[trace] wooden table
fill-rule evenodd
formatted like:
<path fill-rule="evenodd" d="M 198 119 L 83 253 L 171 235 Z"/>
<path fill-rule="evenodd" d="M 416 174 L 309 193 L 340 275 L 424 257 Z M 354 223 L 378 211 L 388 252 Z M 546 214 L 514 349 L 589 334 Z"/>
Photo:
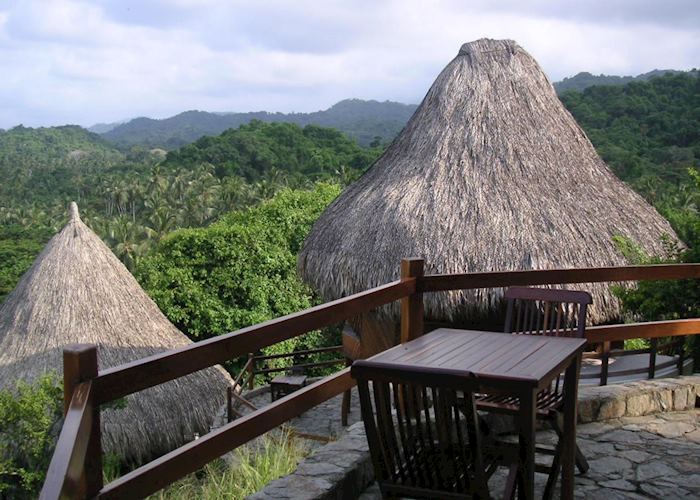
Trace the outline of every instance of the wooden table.
<path fill-rule="evenodd" d="M 573 499 L 578 375 L 580 368 L 581 357 L 586 341 L 581 339 L 506 334 L 493 332 L 447 329 L 441 328 L 409 342 L 392 348 L 368 359 L 367 361 L 393 365 L 437 375 L 458 376 L 471 372 L 479 378 L 480 385 L 485 392 L 494 392 L 516 395 L 520 398 L 520 412 L 518 420 L 520 455 L 519 459 L 518 492 L 520 498 L 534 499 L 536 395 L 539 391 L 548 387 L 561 372 L 566 370 L 564 385 L 564 417 L 561 492 L 561 499 Z"/>

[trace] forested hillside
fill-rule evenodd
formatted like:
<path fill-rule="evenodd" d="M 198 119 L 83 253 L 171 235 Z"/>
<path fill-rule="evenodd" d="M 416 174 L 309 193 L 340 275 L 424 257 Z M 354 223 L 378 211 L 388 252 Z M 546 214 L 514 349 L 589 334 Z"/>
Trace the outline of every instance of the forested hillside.
<path fill-rule="evenodd" d="M 303 128 L 293 124 L 253 122 L 213 137 L 205 137 L 165 155 L 163 151 L 133 147 L 125 152 L 111 145 L 101 137 L 75 126 L 35 129 L 20 127 L 0 132 L 0 257 L 0 300 L 11 289 L 50 235 L 64 223 L 68 201 L 77 200 L 85 219 L 104 239 L 131 269 L 174 229 L 206 226 L 228 211 L 243 209 L 270 198 L 282 188 L 307 189 L 319 180 L 349 184 L 380 155 L 382 147 L 362 148 L 338 131 L 311 125 Z M 694 225 L 700 200 L 697 184 L 688 169 L 700 164 L 700 80 L 688 74 L 675 74 L 620 86 L 590 87 L 582 93 L 571 91 L 560 96 L 613 170 L 651 201 L 673 223 L 686 242 L 695 242 Z M 348 119 L 355 119 L 350 104 Z"/>
<path fill-rule="evenodd" d="M 203 136 L 217 135 L 230 128 L 236 128 L 253 120 L 268 122 L 285 122 L 303 126 L 312 124 L 337 129 L 364 146 L 368 146 L 374 141 L 389 142 L 397 135 L 415 110 L 416 106 L 387 101 L 383 102 L 349 99 L 339 102 L 327 110 L 309 113 L 272 113 L 263 111 L 243 113 L 213 113 L 201 111 L 189 111 L 161 120 L 146 118 L 138 118 L 112 128 L 103 134 L 104 138 L 118 145 L 127 147 L 136 145 L 150 148 L 157 147 L 171 150 L 194 141 Z"/>
<path fill-rule="evenodd" d="M 312 180 L 331 175 L 361 170 L 375 160 L 382 151 L 378 148 L 362 148 L 341 133 L 333 129 L 309 125 L 303 128 L 290 123 L 274 123 L 268 124 L 255 120 L 249 124 L 228 130 L 217 137 L 202 137 L 194 143 L 169 153 L 163 167 L 176 166 L 191 167 L 202 164 L 211 164 L 218 177 L 239 176 L 251 183 L 273 173 L 282 174 L 299 181 Z"/>
<path fill-rule="evenodd" d="M 561 99 L 588 135 L 599 153 L 617 175 L 654 201 L 660 190 L 670 189 L 689 182 L 688 167 L 697 167 L 700 161 L 700 79 L 687 74 L 681 73 L 655 78 L 647 82 L 633 82 L 623 86 L 600 86 L 590 87 L 581 93 L 573 91 L 562 94 Z"/>
<path fill-rule="evenodd" d="M 11 290 L 51 235 L 65 222 L 68 203 L 73 200 L 78 202 L 84 220 L 103 238 L 130 269 L 166 235 L 175 229 L 208 225 L 229 211 L 241 209 L 270 198 L 282 188 L 309 188 L 314 182 L 326 180 L 346 184 L 358 177 L 381 152 L 380 148 L 363 148 L 337 131 L 315 126 L 301 128 L 292 124 L 270 124 L 255 122 L 236 130 L 231 130 L 220 137 L 206 138 L 178 152 L 172 152 L 165 163 L 162 152 L 133 148 L 125 153 L 110 145 L 97 135 L 77 127 L 34 129 L 19 127 L 0 133 L 0 258 L 0 301 Z"/>
<path fill-rule="evenodd" d="M 555 89 L 559 94 L 569 90 L 575 90 L 580 92 L 591 86 L 623 85 L 635 81 L 647 81 L 654 77 L 662 76 L 666 74 L 672 74 L 683 73 L 682 71 L 672 70 L 660 70 L 656 69 L 636 76 L 598 75 L 594 75 L 588 72 L 581 72 L 571 77 L 564 78 L 562 81 L 552 83 Z M 688 74 L 697 76 L 698 72 L 694 70 Z"/>

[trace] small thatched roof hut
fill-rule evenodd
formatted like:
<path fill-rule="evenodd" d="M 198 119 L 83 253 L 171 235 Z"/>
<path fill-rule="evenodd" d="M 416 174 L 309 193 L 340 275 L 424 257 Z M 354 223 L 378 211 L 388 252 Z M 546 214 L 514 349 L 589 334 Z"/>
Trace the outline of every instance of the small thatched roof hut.
<path fill-rule="evenodd" d="M 0 388 L 12 388 L 18 380 L 32 381 L 45 372 L 53 370 L 60 376 L 62 372 L 62 347 L 72 343 L 97 343 L 99 369 L 105 369 L 166 350 L 190 344 L 190 340 L 169 322 L 124 266 L 101 240 L 80 219 L 76 205 L 72 202 L 69 222 L 48 244 L 0 308 Z M 102 426 L 104 449 L 128 460 L 139 461 L 168 451 L 190 439 L 195 432 L 206 432 L 217 413 L 225 403 L 226 387 L 233 382 L 223 368 L 217 367 L 198 372 L 127 397 L 126 409 L 103 410 Z"/>
<path fill-rule="evenodd" d="M 425 257 L 427 273 L 451 273 L 619 265 L 627 263 L 611 238 L 617 234 L 630 238 L 649 254 L 662 254 L 661 235 L 675 236 L 671 227 L 653 208 L 614 175 L 597 154 L 587 137 L 559 100 L 551 84 L 535 60 L 514 41 L 481 39 L 464 45 L 438 77 L 405 128 L 371 169 L 337 198 L 314 225 L 298 258 L 298 271 L 327 301 L 397 279 L 401 257 Z M 427 295 L 425 299 L 426 315 L 445 321 L 487 313 L 499 305 L 502 289 Z M 620 308 L 606 284 L 588 285 L 595 299 L 590 315 L 595 323 L 617 317 Z"/>

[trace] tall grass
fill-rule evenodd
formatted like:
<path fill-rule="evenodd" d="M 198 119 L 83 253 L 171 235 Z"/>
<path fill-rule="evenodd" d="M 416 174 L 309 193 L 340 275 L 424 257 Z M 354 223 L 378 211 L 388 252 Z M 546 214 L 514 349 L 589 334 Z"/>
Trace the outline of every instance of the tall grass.
<path fill-rule="evenodd" d="M 263 488 L 268 482 L 293 472 L 299 461 L 308 454 L 308 449 L 299 438 L 295 437 L 286 430 L 272 435 L 265 435 L 253 444 L 246 445 L 235 450 L 229 466 L 222 458 L 212 462 L 196 473 L 192 474 L 173 484 L 149 498 L 160 500 L 182 500 L 195 498 L 207 500 L 232 499 L 241 499 Z"/>

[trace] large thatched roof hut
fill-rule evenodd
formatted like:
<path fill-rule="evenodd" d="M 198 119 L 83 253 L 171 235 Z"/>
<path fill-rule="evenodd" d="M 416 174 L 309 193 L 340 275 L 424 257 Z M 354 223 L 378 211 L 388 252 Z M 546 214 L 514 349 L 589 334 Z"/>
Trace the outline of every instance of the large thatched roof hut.
<path fill-rule="evenodd" d="M 615 235 L 627 236 L 650 254 L 662 254 L 661 235 L 675 236 L 670 226 L 649 204 L 611 173 L 586 136 L 556 96 L 553 87 L 535 60 L 514 41 L 484 39 L 462 45 L 458 54 L 439 75 L 406 127 L 369 171 L 341 194 L 314 225 L 299 256 L 298 267 L 301 276 L 329 300 L 397 279 L 401 257 L 425 257 L 427 274 L 619 265 L 627 263 L 612 240 Z M 501 289 L 426 295 L 426 314 L 436 319 L 451 320 L 465 315 L 484 314 L 500 303 Z M 605 284 L 588 286 L 595 299 L 590 315 L 597 323 L 617 316 L 619 306 Z"/>
<path fill-rule="evenodd" d="M 53 370 L 60 376 L 62 372 L 62 348 L 69 343 L 92 343 L 98 345 L 98 363 L 101 370 L 169 349 L 190 344 L 189 339 L 170 323 L 114 254 L 80 219 L 77 208 L 73 202 L 69 222 L 48 244 L 0 308 L 0 388 L 13 387 L 17 380 L 32 381 L 45 372 Z M 104 449 L 128 460 L 137 461 L 168 451 L 190 439 L 195 432 L 207 432 L 214 417 L 225 402 L 227 386 L 232 382 L 224 370 L 217 366 L 152 388 L 127 397 L 125 409 L 104 410 L 102 420 Z"/>

